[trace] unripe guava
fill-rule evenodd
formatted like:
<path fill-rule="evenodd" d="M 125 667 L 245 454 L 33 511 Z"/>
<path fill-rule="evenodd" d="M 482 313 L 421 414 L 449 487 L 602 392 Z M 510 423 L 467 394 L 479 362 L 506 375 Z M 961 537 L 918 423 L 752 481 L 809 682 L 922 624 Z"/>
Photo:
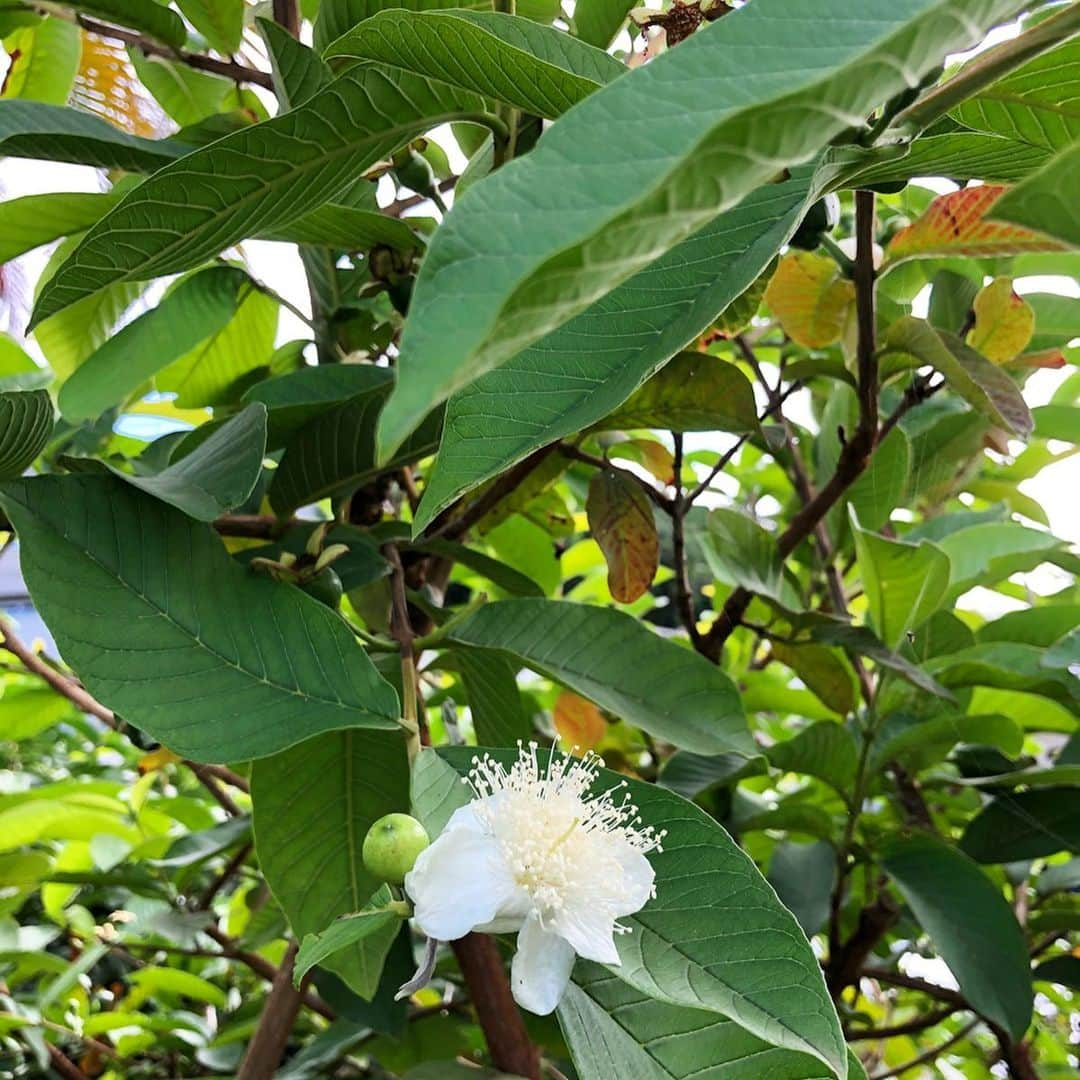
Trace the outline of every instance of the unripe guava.
<path fill-rule="evenodd" d="M 400 885 L 422 851 L 429 846 L 430 840 L 426 831 L 419 821 L 405 813 L 391 813 L 377 820 L 370 828 L 364 840 L 362 850 L 363 861 L 366 867 L 375 877 L 390 884 Z"/>

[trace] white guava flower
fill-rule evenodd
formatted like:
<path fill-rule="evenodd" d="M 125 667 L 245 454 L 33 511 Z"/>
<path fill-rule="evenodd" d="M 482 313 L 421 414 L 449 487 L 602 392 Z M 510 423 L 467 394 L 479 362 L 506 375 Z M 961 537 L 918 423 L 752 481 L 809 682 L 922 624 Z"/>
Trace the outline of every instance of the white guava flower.
<path fill-rule="evenodd" d="M 415 923 L 432 939 L 455 940 L 474 930 L 491 933 L 519 931 L 511 972 L 512 993 L 521 1007 L 540 1015 L 550 1014 L 558 1004 L 568 984 L 576 955 L 605 964 L 620 964 L 613 935 L 630 931 L 615 920 L 639 911 L 655 893 L 654 872 L 645 854 L 660 849 L 663 834 L 642 825 L 628 794 L 616 802 L 612 791 L 589 795 L 601 761 L 591 753 L 581 760 L 553 754 L 546 770 L 539 768 L 536 743 L 528 744 L 509 771 L 488 756 L 474 759 L 468 781 L 475 797 L 453 814 L 443 832 L 419 857 L 403 883 L 414 904 Z"/>

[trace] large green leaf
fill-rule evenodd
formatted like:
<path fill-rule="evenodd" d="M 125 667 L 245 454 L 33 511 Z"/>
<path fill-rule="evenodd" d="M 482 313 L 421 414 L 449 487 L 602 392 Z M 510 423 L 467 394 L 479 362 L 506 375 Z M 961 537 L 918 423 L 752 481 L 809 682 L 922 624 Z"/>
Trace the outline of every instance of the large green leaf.
<path fill-rule="evenodd" d="M 635 6 L 633 0 L 578 0 L 575 6 L 572 23 L 576 35 L 584 41 L 600 48 L 607 48 L 617 34 L 631 9 Z"/>
<path fill-rule="evenodd" d="M 230 558 L 214 531 L 110 476 L 47 477 L 4 484 L 0 500 L 21 539 L 20 558 L 31 596 L 55 636 L 62 654 L 93 694 L 119 714 L 181 755 L 212 761 L 266 756 L 320 732 L 353 727 L 394 728 L 399 711 L 395 692 L 379 675 L 347 629 L 322 605 L 294 588 L 251 575 Z"/>
<path fill-rule="evenodd" d="M 76 109 L 21 101 L 0 101 L 0 151 L 6 156 L 83 164 L 104 168 L 116 168 L 139 172 L 153 171 L 188 153 L 192 147 L 170 139 L 150 140 L 130 135 L 96 116 Z"/>
<path fill-rule="evenodd" d="M 450 398 L 442 443 L 414 523 L 417 530 L 425 528 L 453 499 L 521 460 L 536 448 L 595 424 L 626 400 L 642 382 L 709 325 L 719 313 L 749 287 L 796 228 L 806 205 L 813 199 L 810 169 L 799 169 L 791 180 L 763 187 L 714 220 L 570 322 Z"/>
<path fill-rule="evenodd" d="M 795 919 L 780 903 L 753 863 L 717 822 L 697 807 L 669 791 L 603 770 L 594 790 L 608 789 L 624 784 L 644 824 L 666 831 L 662 850 L 648 855 L 656 874 L 656 896 L 639 913 L 624 920 L 632 931 L 617 937 L 621 965 L 607 970 L 656 1001 L 722 1014 L 767 1043 L 816 1056 L 841 1078 L 846 1074 L 846 1053 L 838 1022 L 817 961 Z M 465 747 L 439 750 L 462 774 L 468 771 L 476 749 Z M 516 752 L 491 751 L 501 761 L 513 760 Z"/>
<path fill-rule="evenodd" d="M 362 843 L 372 823 L 387 813 L 409 810 L 409 773 L 403 737 L 395 733 L 353 731 L 325 733 L 254 764 L 251 778 L 256 849 L 265 878 L 299 938 L 324 932 L 338 917 L 361 910 L 380 884 L 362 865 Z M 382 966 L 398 928 L 396 917 L 369 935 L 317 962 L 340 976 L 358 995 L 370 999 L 377 988 Z"/>
<path fill-rule="evenodd" d="M 994 219 L 1010 222 L 1038 230 L 1074 246 L 1080 246 L 1080 216 L 1075 199 L 1069 195 L 1069 188 L 1080 172 L 1080 141 L 1062 152 L 995 202 L 992 213 Z"/>
<path fill-rule="evenodd" d="M 175 48 L 183 46 L 188 35 L 183 21 L 177 13 L 158 3 L 147 0 L 67 0 L 67 5 L 92 15 L 101 17 L 113 24 L 132 28 Z"/>
<path fill-rule="evenodd" d="M 297 109 L 236 132 L 194 152 L 142 183 L 85 235 L 80 245 L 41 293 L 34 322 L 117 281 L 144 280 L 193 267 L 243 238 L 280 227 L 327 201 L 363 171 L 404 142 L 443 122 L 484 111 L 480 97 L 398 71 L 362 64 L 349 71 Z"/>
<path fill-rule="evenodd" d="M 531 114 L 553 119 L 627 70 L 615 58 L 556 29 L 537 25 L 525 18 L 494 12 L 443 11 L 411 11 L 389 8 L 360 23 L 326 50 L 326 59 L 344 57 L 378 62 L 432 78 L 507 103 Z"/>
<path fill-rule="evenodd" d="M 27 196 L 6 201 L 0 205 L 0 263 L 4 263 L 34 248 L 88 228 L 119 200 L 116 193 L 101 194 L 87 193 L 56 193 Z"/>
<path fill-rule="evenodd" d="M 184 15 L 216 51 L 226 56 L 239 49 L 244 21 L 244 0 L 177 0 L 177 5 Z"/>
<path fill-rule="evenodd" d="M 114 473 L 141 490 L 177 508 L 197 520 L 212 521 L 228 510 L 241 505 L 251 494 L 259 478 L 266 446 L 266 408 L 257 402 L 248 406 L 215 430 L 189 454 L 157 473 L 147 476 L 126 474 L 112 468 Z"/>
<path fill-rule="evenodd" d="M 887 648 L 896 649 L 907 634 L 928 618 L 943 602 L 950 580 L 950 560 L 941 549 L 929 541 L 913 544 L 892 540 L 864 530 L 853 520 L 855 547 L 870 614 L 876 632 Z"/>
<path fill-rule="evenodd" d="M 1006 863 L 1052 855 L 1062 851 L 1073 852 L 1080 848 L 1080 787 L 1040 787 L 1018 793 L 1001 794 L 986 805 L 980 813 L 969 822 L 960 843 L 961 849 L 981 863 Z"/>
<path fill-rule="evenodd" d="M 637 1080 L 730 1080 L 768 1075 L 773 1080 L 824 1080 L 834 1074 L 816 1058 L 773 1046 L 717 1014 L 653 1000 L 598 965 L 582 961 L 576 968 L 574 980 L 560 1004 L 557 1016 L 581 1080 L 611 1080 L 614 1076 Z M 848 1080 L 866 1076 L 855 1059 L 849 1056 Z"/>
<path fill-rule="evenodd" d="M 949 557 L 952 566 L 950 596 L 955 597 L 978 585 L 991 585 L 1014 573 L 1030 571 L 1062 550 L 1064 543 L 1049 533 L 1009 521 L 968 526 L 939 540 L 938 545 Z"/>
<path fill-rule="evenodd" d="M 383 10 L 400 8 L 415 11 L 447 8 L 488 10 L 492 8 L 491 0 L 322 0 L 314 30 L 313 40 L 315 48 L 321 51 L 353 27 Z"/>
<path fill-rule="evenodd" d="M 1008 374 L 951 333 L 935 330 L 928 322 L 906 315 L 886 331 L 883 347 L 885 354 L 909 354 L 921 363 L 933 366 L 943 375 L 953 390 L 996 424 L 1026 438 L 1033 431 L 1034 421 L 1017 385 Z"/>
<path fill-rule="evenodd" d="M 486 650 L 456 649 L 454 655 L 468 699 L 470 712 L 477 740 L 481 745 L 512 746 L 532 735 L 532 724 L 526 715 L 516 680 L 516 668 L 507 658 Z"/>
<path fill-rule="evenodd" d="M 194 125 L 225 110 L 227 97 L 235 104 L 239 104 L 236 84 L 220 76 L 194 69 L 179 61 L 145 54 L 134 48 L 129 51 L 131 62 L 140 81 L 169 117 L 182 127 Z"/>
<path fill-rule="evenodd" d="M 240 268 L 219 266 L 206 269 L 189 277 L 164 297 L 158 305 L 143 314 L 111 337 L 84 362 L 64 384 L 58 397 L 58 405 L 65 418 L 75 422 L 95 418 L 111 407 L 124 402 L 158 372 L 222 330 L 235 314 L 243 292 L 250 288 L 250 277 Z"/>
<path fill-rule="evenodd" d="M 405 222 L 379 213 L 333 203 L 328 203 L 267 234 L 263 238 L 301 244 L 320 245 L 347 252 L 365 251 L 377 245 L 383 245 L 407 251 L 417 248 L 420 244 L 416 236 Z"/>
<path fill-rule="evenodd" d="M 0 480 L 17 478 L 38 456 L 44 448 L 52 431 L 54 419 L 52 400 L 46 390 L 0 391 Z"/>
<path fill-rule="evenodd" d="M 1030 1021 L 1033 1003 L 1027 947 L 1020 926 L 997 885 L 991 882 L 979 867 L 956 849 L 925 833 L 889 842 L 882 862 L 959 985 L 962 993 L 976 1010 L 1008 1031 L 1015 1040 L 1021 1039 Z"/>
<path fill-rule="evenodd" d="M 506 652 L 536 671 L 563 684 L 651 734 L 689 750 L 708 754 L 734 750 L 753 757 L 754 751 L 736 689 L 728 677 L 697 654 L 652 633 L 631 616 L 612 610 L 582 604 L 525 598 L 487 604 L 447 629 L 448 640 L 469 646 Z"/>
<path fill-rule="evenodd" d="M 866 0 L 855 15 L 846 0 L 819 0 L 810 21 L 787 0 L 754 0 L 694 34 L 674 49 L 595 92 L 547 132 L 535 149 L 482 181 L 457 203 L 434 238 L 416 283 L 399 359 L 402 376 L 380 421 L 380 456 L 388 456 L 434 405 L 572 318 L 785 167 L 810 159 L 831 139 L 931 69 L 949 51 L 970 44 L 984 27 L 1016 10 L 1015 0 Z"/>
<path fill-rule="evenodd" d="M 61 17 L 49 16 L 32 26 L 20 27 L 4 39 L 4 49 L 9 58 L 9 65 L 0 88 L 0 96 L 63 106 L 71 93 L 80 64 L 81 36 L 79 27 Z"/>
<path fill-rule="evenodd" d="M 857 767 L 857 750 L 854 738 L 847 728 L 834 722 L 822 721 L 811 725 L 790 739 L 778 742 L 767 750 L 766 755 L 773 766 L 782 770 L 802 773 L 822 779 L 845 797 L 849 798 Z"/>
<path fill-rule="evenodd" d="M 388 396 L 390 384 L 386 383 L 351 399 L 310 421 L 289 441 L 270 488 L 270 499 L 275 511 L 283 514 L 297 507 L 337 493 L 356 488 L 378 473 L 413 461 L 433 451 L 437 445 L 442 421 L 442 409 L 434 412 L 404 445 L 392 461 L 380 467 L 375 461 L 375 428 L 378 415 Z"/>
<path fill-rule="evenodd" d="M 968 127 L 1054 151 L 1063 149 L 1080 137 L 1080 100 L 1074 91 L 1080 76 L 1080 39 L 1074 39 L 1030 61 L 1014 72 L 973 96 L 953 110 L 953 116 Z"/>

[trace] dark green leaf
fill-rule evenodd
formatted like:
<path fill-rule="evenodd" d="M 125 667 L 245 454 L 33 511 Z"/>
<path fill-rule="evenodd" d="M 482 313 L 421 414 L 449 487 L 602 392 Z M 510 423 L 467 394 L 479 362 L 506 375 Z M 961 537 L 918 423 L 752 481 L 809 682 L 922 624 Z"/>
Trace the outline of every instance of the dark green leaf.
<path fill-rule="evenodd" d="M 851 733 L 841 724 L 824 721 L 809 726 L 790 739 L 776 743 L 767 749 L 766 754 L 771 764 L 781 770 L 808 774 L 822 779 L 845 797 L 849 798 L 857 767 L 857 749 Z"/>
<path fill-rule="evenodd" d="M 381 884 L 362 865 L 362 843 L 371 825 L 386 813 L 407 811 L 409 775 L 403 737 L 399 733 L 340 731 L 314 737 L 291 749 L 254 763 L 251 780 L 256 848 L 266 879 L 298 938 L 321 934 L 337 917 L 359 911 Z M 354 992 L 369 1001 L 377 989 L 383 965 L 398 929 L 396 916 L 367 936 L 316 962 L 341 977 Z"/>
<path fill-rule="evenodd" d="M 831 709 L 841 715 L 846 715 L 854 709 L 858 694 L 858 682 L 853 668 L 842 652 L 813 644 L 792 645 L 774 640 L 771 644 L 772 654 L 776 659 L 790 667 L 816 696 Z"/>
<path fill-rule="evenodd" d="M 960 986 L 960 990 L 975 1009 L 1004 1028 L 1016 1040 L 1021 1039 L 1030 1022 L 1033 1004 L 1027 949 L 1020 926 L 997 886 L 968 858 L 936 838 L 923 834 L 889 842 L 882 862 Z"/>
<path fill-rule="evenodd" d="M 516 668 L 505 658 L 489 651 L 460 648 L 453 653 L 467 696 L 475 734 L 478 744 L 492 746 L 513 746 L 522 740 L 527 740 L 532 733 L 532 726 L 525 712 L 516 680 Z"/>
<path fill-rule="evenodd" d="M 155 861 L 161 866 L 180 867 L 197 864 L 235 846 L 242 841 L 249 839 L 251 831 L 251 817 L 245 816 L 232 818 L 213 827 L 185 834 L 171 844 L 162 858 Z"/>
<path fill-rule="evenodd" d="M 187 32 L 182 19 L 172 10 L 155 2 L 144 0 L 68 0 L 68 5 L 91 15 L 101 16 L 110 23 L 138 30 L 176 49 L 186 43 Z"/>
<path fill-rule="evenodd" d="M 45 390 L 0 391 L 0 480 L 17 478 L 38 456 L 45 447 L 53 428 L 54 418 L 51 398 Z"/>
<path fill-rule="evenodd" d="M 759 775 L 767 771 L 764 761 L 761 757 L 747 759 L 743 754 L 729 753 L 706 756 L 679 749 L 663 762 L 656 783 L 692 800 L 702 793 L 714 787 L 727 785 L 745 776 Z"/>
<path fill-rule="evenodd" d="M 411 814 L 420 821 L 429 835 L 433 840 L 442 832 L 454 811 L 468 803 L 470 797 L 468 788 L 463 781 L 462 776 L 433 749 L 424 747 L 417 756 L 412 769 L 410 787 Z"/>
<path fill-rule="evenodd" d="M 625 72 L 625 67 L 606 53 L 553 28 L 539 26 L 525 18 L 493 12 L 386 9 L 360 23 L 326 50 L 327 59 L 346 57 L 379 62 L 434 79 L 513 105 L 524 112 L 554 119 L 599 88 Z"/>
<path fill-rule="evenodd" d="M 266 756 L 322 731 L 351 727 L 395 728 L 399 710 L 395 692 L 379 676 L 348 630 L 322 605 L 294 588 L 252 576 L 230 559 L 215 532 L 110 476 L 47 477 L 3 485 L 0 501 L 19 533 L 22 568 L 35 603 L 55 636 L 62 654 L 97 698 L 180 754 L 209 762 Z"/>
<path fill-rule="evenodd" d="M 303 104 L 332 81 L 333 75 L 329 68 L 317 54 L 295 38 L 279 24 L 270 19 L 258 18 L 256 24 L 267 45 L 270 57 L 276 92 L 283 109 L 293 109 Z"/>
<path fill-rule="evenodd" d="M 447 639 L 458 644 L 507 652 L 534 670 L 553 679 L 653 735 L 690 750 L 706 754 L 733 751 L 755 755 L 735 686 L 721 671 L 694 652 L 655 635 L 630 616 L 614 610 L 557 601 L 520 599 L 487 604 L 447 629 Z"/>
<path fill-rule="evenodd" d="M 776 845 L 769 867 L 768 879 L 781 901 L 795 916 L 805 933 L 810 936 L 820 931 L 828 918 L 832 893 L 835 885 L 837 860 L 835 851 L 831 844 L 822 841 L 806 844 L 787 841 Z"/>
<path fill-rule="evenodd" d="M 633 0 L 578 0 L 575 6 L 572 24 L 576 36 L 592 45 L 606 49 L 611 43 L 626 19 L 629 12 L 634 6 Z"/>
<path fill-rule="evenodd" d="M 887 0 L 868 0 L 855 18 L 842 0 L 818 0 L 811 25 L 784 0 L 757 0 L 703 28 L 679 45 L 595 92 L 548 132 L 533 151 L 485 179 L 453 209 L 433 239 L 415 286 L 398 362 L 402 375 L 380 422 L 380 458 L 393 453 L 431 407 L 574 317 L 773 176 L 778 166 L 808 161 L 833 137 L 933 67 L 948 51 L 969 45 L 983 26 L 1015 11 L 1009 0 L 926 0 L 901 10 Z M 763 37 L 772 43 L 766 54 L 759 47 Z"/>
<path fill-rule="evenodd" d="M 1061 851 L 1075 851 L 1080 845 L 1080 787 L 1051 788 L 1034 789 L 1016 794 L 1002 794 L 993 800 L 968 824 L 960 843 L 961 849 L 980 863 L 1005 863 L 1051 855 Z"/>
<path fill-rule="evenodd" d="M 84 240 L 45 287 L 38 300 L 34 323 L 86 296 L 119 281 L 141 281 L 194 267 L 237 241 L 256 233 L 273 231 L 325 203 L 367 168 L 403 143 L 444 121 L 482 110 L 481 99 L 398 71 L 387 71 L 373 65 L 361 65 L 349 71 L 297 109 L 239 131 L 192 153 L 142 183 L 85 235 Z"/>
<path fill-rule="evenodd" d="M 1080 958 L 1070 954 L 1064 954 L 1053 957 L 1039 964 L 1033 973 L 1033 978 L 1037 981 L 1048 982 L 1068 987 L 1074 990 L 1080 990 Z"/>

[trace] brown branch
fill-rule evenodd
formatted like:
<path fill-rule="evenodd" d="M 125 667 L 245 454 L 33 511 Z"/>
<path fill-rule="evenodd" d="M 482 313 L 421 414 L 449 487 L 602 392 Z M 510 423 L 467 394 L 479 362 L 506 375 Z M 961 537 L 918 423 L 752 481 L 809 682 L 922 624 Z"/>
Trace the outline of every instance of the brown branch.
<path fill-rule="evenodd" d="M 250 787 L 248 780 L 227 767 L 223 765 L 211 764 L 205 764 L 203 767 L 208 774 L 224 783 L 245 793 L 249 793 Z"/>
<path fill-rule="evenodd" d="M 293 38 L 299 38 L 301 18 L 297 0 L 273 0 L 272 10 L 274 21 L 283 27 Z"/>
<path fill-rule="evenodd" d="M 473 932 L 451 943 L 461 969 L 494 1063 L 498 1069 L 532 1080 L 540 1080 L 539 1052 L 529 1037 L 513 999 L 503 964 L 494 941 L 490 936 Z"/>
<path fill-rule="evenodd" d="M 899 919 L 899 911 L 886 892 L 880 892 L 873 903 L 861 910 L 856 927 L 852 934 L 835 952 L 831 951 L 826 969 L 826 981 L 832 997 L 837 1000 L 847 986 L 857 983 L 865 960 L 880 940 Z"/>
<path fill-rule="evenodd" d="M 91 1080 L 88 1076 L 58 1048 L 50 1043 L 45 1043 L 52 1068 L 65 1080 Z"/>
<path fill-rule="evenodd" d="M 833 474 L 813 499 L 801 508 L 777 542 L 779 557 L 784 560 L 807 538 L 844 493 L 865 470 L 877 441 L 878 415 L 878 373 L 877 369 L 874 300 L 875 271 L 873 261 L 874 213 L 874 193 L 860 190 L 855 193 L 857 245 L 854 272 L 856 315 L 858 330 L 857 355 L 859 419 L 854 431 L 844 442 Z M 702 640 L 702 653 L 715 662 L 719 662 L 724 643 L 740 623 L 751 601 L 753 593 L 739 586 L 730 594 L 715 622 Z"/>
<path fill-rule="evenodd" d="M 273 1075 L 281 1060 L 302 1004 L 302 993 L 293 986 L 294 963 L 298 947 L 294 940 L 288 946 L 281 966 L 277 971 L 257 1026 L 237 1073 L 237 1080 L 265 1080 Z"/>
<path fill-rule="evenodd" d="M 889 985 L 920 992 L 935 999 L 962 1009 L 969 1009 L 970 1005 L 960 992 L 938 985 L 917 977 L 886 969 L 864 967 L 860 976 Z"/>
<path fill-rule="evenodd" d="M 960 1006 L 948 1005 L 903 1023 L 872 1029 L 844 1029 L 844 1038 L 850 1042 L 883 1040 L 915 1034 L 937 1025 L 960 1010 Z"/>
<path fill-rule="evenodd" d="M 257 85 L 269 90 L 274 89 L 270 73 L 232 61 L 220 59 L 166 45 L 140 33 L 104 22 L 81 13 L 67 13 L 51 8 L 35 8 L 43 14 L 54 15 L 75 23 L 84 30 L 100 37 L 117 41 L 136 49 L 148 56 L 153 56 L 179 62 L 192 68 L 224 77 L 233 81 Z"/>
<path fill-rule="evenodd" d="M 240 514 L 227 514 L 214 521 L 213 526 L 218 533 L 223 536 L 254 539 L 273 539 L 279 536 L 297 523 L 294 519 L 282 520 L 272 515 Z"/>
<path fill-rule="evenodd" d="M 232 856 L 222 871 L 207 888 L 200 897 L 197 905 L 199 909 L 204 910 L 209 909 L 214 899 L 221 890 L 240 869 L 253 850 L 253 844 L 249 841 L 241 846 Z"/>
<path fill-rule="evenodd" d="M 684 455 L 684 441 L 682 432 L 672 432 L 674 445 L 673 462 L 674 484 L 674 496 L 671 509 L 673 558 L 675 575 L 676 606 L 679 617 L 693 644 L 697 648 L 700 635 L 696 623 L 692 588 L 689 572 L 685 541 L 685 517 L 688 506 L 683 497 L 682 475 Z"/>

